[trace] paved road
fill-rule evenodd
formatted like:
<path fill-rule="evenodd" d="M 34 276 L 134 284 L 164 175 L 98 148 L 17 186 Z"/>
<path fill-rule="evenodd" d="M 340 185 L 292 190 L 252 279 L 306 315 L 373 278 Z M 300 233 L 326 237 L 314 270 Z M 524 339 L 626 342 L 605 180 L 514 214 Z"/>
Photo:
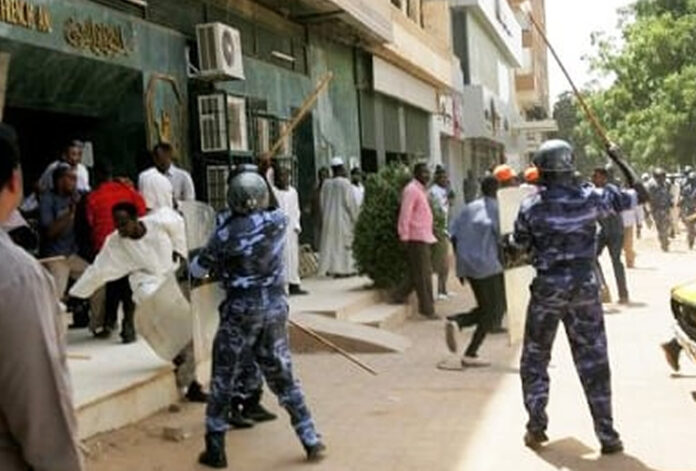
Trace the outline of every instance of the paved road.
<path fill-rule="evenodd" d="M 616 424 L 626 444 L 626 455 L 600 458 L 587 409 L 563 333 L 559 332 L 551 368 L 550 445 L 538 455 L 521 446 L 525 420 L 517 367 L 520 349 L 508 346 L 505 337 L 492 336 L 481 351 L 495 362 L 493 368 L 460 372 L 441 372 L 434 366 L 447 355 L 442 338 L 442 323 L 430 321 L 410 321 L 401 331 L 414 341 L 414 347 L 402 355 L 364 355 L 381 373 L 378 378 L 369 377 L 332 354 L 297 356 L 296 365 L 312 408 L 329 447 L 329 457 L 322 463 L 308 467 L 284 415 L 276 422 L 227 435 L 230 469 L 260 471 L 313 469 L 319 471 L 459 471 L 546 470 L 679 471 L 696 470 L 696 405 L 691 394 L 696 388 L 696 367 L 685 362 L 682 376 L 672 378 L 657 345 L 670 336 L 669 287 L 681 281 L 696 277 L 696 253 L 687 253 L 679 243 L 671 254 L 658 253 L 653 239 L 640 242 L 637 269 L 628 272 L 635 307 L 608 306 L 607 321 L 612 362 Z M 131 428 L 97 438 L 88 444 L 97 452 L 88 462 L 89 471 L 143 470 L 188 471 L 199 468 L 194 463 L 203 441 L 202 406 L 186 406 L 181 413 L 160 415 Z M 180 443 L 164 442 L 159 435 L 164 424 L 179 425 L 192 432 L 192 438 Z M 456 298 L 438 307 L 445 314 L 471 305 L 471 295 L 465 288 Z M 269 394 L 264 401 L 278 409 Z M 607 277 L 613 279 L 607 265 Z"/>

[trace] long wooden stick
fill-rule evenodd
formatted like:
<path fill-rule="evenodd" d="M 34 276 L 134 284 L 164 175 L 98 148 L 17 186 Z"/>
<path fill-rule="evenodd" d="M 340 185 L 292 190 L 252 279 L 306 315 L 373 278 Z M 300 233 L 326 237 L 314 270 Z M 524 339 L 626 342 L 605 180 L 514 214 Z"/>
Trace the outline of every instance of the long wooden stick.
<path fill-rule="evenodd" d="M 611 143 L 605 130 L 582 96 L 572 79 L 569 73 L 563 64 L 560 58 L 544 32 L 532 14 L 530 12 L 529 19 L 543 40 L 568 81 L 587 118 L 588 118 L 596 134 L 600 139 L 605 147 L 609 148 Z"/>
<path fill-rule="evenodd" d="M 289 319 L 289 324 L 296 328 L 300 331 L 311 337 L 320 343 L 328 347 L 332 350 L 338 353 L 350 361 L 371 374 L 377 376 L 378 374 L 375 370 L 350 353 L 346 351 L 332 342 L 324 338 L 315 332 L 299 324 L 291 319 Z"/>
<path fill-rule="evenodd" d="M 288 126 L 284 129 L 280 136 L 268 152 L 263 155 L 262 158 L 266 162 L 273 158 L 278 151 L 282 146 L 285 139 L 291 134 L 304 118 L 311 109 L 323 91 L 330 83 L 334 76 L 332 72 L 328 72 L 322 79 L 312 93 L 307 98 L 299 110 L 290 122 Z"/>

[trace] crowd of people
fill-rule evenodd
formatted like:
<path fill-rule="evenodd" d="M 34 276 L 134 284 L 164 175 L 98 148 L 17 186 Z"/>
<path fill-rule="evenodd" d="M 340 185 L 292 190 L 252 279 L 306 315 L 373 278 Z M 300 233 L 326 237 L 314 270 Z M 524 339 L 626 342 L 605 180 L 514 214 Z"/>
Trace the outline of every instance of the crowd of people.
<path fill-rule="evenodd" d="M 23 201 L 18 145 L 13 129 L 0 125 L 0 246 L 5 274 L 0 285 L 2 298 L 32 300 L 15 305 L 26 319 L 1 314 L 3 342 L 19 352 L 19 366 L 40 375 L 16 382 L 16 366 L 0 362 L 0 378 L 8 385 L 0 431 L 22 444 L 22 455 L 0 448 L 0 462 L 18 470 L 24 462 L 39 470 L 46 459 L 64 460 L 65 469 L 80 469 L 60 321 L 62 310 L 73 312 L 73 328 L 89 328 L 96 338 L 108 339 L 118 328 L 118 312 L 122 312 L 120 335 L 124 344 L 136 341 L 135 309 L 182 269 L 183 279 L 216 277 L 222 284 L 227 297 L 220 307 L 220 323 L 213 347 L 213 369 L 209 395 L 196 381 L 192 342 L 184 345 L 171 356 L 177 368 L 177 383 L 189 400 L 206 402 L 206 446 L 198 461 L 214 468 L 226 467 L 225 434 L 229 427 L 244 428 L 276 417 L 260 405 L 263 380 L 286 408 L 309 461 L 320 459 L 326 450 L 293 372 L 287 337 L 288 295 L 303 295 L 299 267 L 302 208 L 288 168 L 235 167 L 229 179 L 228 207 L 218 214 L 211 239 L 189 263 L 184 219 L 176 209 L 197 197 L 190 173 L 173 165 L 175 150 L 165 142 L 152 149 L 153 166 L 139 174 L 137 187 L 128 177 L 115 175 L 108 165 L 97 165 L 91 175 L 81 162 L 82 143 L 70 140 Z M 630 303 L 623 255 L 629 268 L 635 267 L 634 237 L 640 237 L 643 224 L 654 221 L 663 250 L 669 250 L 669 239 L 678 233 L 674 210 L 686 225 L 688 246 L 693 247 L 696 230 L 696 173 L 689 169 L 669 180 L 663 169 L 638 179 L 614 147 L 607 152 L 623 176 L 624 185 L 616 178 L 614 166 L 596 167 L 587 181 L 575 171 L 572 147 L 561 140 L 543 144 L 532 165 L 519 174 L 507 164 L 494 166 L 480 181 L 480 197 L 455 210 L 455 195 L 446 170 L 438 165 L 433 174 L 425 163 L 415 164 L 411 180 L 402 191 L 396 234 L 406 250 L 408 273 L 396 296 L 402 299 L 415 290 L 420 315 L 436 320 L 436 301 L 447 300 L 452 251 L 458 281 L 470 284 L 477 304 L 473 310 L 448 316 L 445 323 L 445 343 L 452 352 L 459 353 L 458 336 L 462 329 L 476 327 L 460 361 L 464 367 L 483 367 L 491 364 L 478 354 L 488 334 L 505 332 L 506 289 L 503 275 L 509 253 L 527 253 L 537 273 L 532 286 L 521 363 L 524 402 L 529 415 L 525 444 L 536 450 L 546 442 L 546 407 L 549 391 L 548 365 L 556 329 L 563 322 L 604 454 L 623 450 L 612 421 L 609 365 L 600 294 L 609 297 L 599 258 L 606 247 L 612 264 L 620 303 Z M 309 202 L 319 254 L 319 274 L 342 278 L 356 275 L 352 246 L 355 225 L 366 196 L 360 169 L 348 170 L 342 158 L 331 159 L 331 169 L 319 169 L 317 186 Z M 529 196 L 523 202 L 512 234 L 501 234 L 498 192 L 521 186 Z M 26 425 L 48 406 L 63 412 L 45 414 L 42 431 L 58 436 L 47 447 L 35 427 Z M 24 339 L 34 337 L 47 347 L 41 356 Z M 8 410 L 5 406 L 26 399 L 26 407 Z M 435 230 L 438 218 L 444 219 L 445 231 Z"/>

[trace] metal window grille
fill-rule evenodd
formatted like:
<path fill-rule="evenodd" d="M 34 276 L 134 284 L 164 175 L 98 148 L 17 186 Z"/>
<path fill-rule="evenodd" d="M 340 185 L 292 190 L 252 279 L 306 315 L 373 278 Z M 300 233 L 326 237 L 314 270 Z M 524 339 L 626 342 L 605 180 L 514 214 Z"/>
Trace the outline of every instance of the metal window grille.
<path fill-rule="evenodd" d="M 249 151 L 246 106 L 245 99 L 239 97 L 227 96 L 227 126 L 229 137 L 229 149 L 233 151 Z"/>
<path fill-rule="evenodd" d="M 212 165 L 207 167 L 206 172 L 208 203 L 217 211 L 224 209 L 227 205 L 227 196 L 226 198 L 228 187 L 227 182 L 230 171 L 228 166 L 224 165 Z"/>
<path fill-rule="evenodd" d="M 225 105 L 225 95 L 221 94 L 215 95 L 198 96 L 201 152 L 218 152 L 228 150 L 229 145 Z"/>

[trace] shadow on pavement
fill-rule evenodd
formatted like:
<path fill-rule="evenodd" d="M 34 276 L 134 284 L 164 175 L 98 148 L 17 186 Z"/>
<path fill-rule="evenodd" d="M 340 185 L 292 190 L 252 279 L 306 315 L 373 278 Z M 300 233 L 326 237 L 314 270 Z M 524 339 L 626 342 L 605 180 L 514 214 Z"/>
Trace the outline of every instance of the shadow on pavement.
<path fill-rule="evenodd" d="M 542 459 L 557 469 L 572 471 L 659 471 L 650 467 L 636 458 L 627 454 L 620 454 L 609 456 L 596 456 L 596 451 L 574 438 L 567 438 L 549 443 L 538 455 Z"/>

